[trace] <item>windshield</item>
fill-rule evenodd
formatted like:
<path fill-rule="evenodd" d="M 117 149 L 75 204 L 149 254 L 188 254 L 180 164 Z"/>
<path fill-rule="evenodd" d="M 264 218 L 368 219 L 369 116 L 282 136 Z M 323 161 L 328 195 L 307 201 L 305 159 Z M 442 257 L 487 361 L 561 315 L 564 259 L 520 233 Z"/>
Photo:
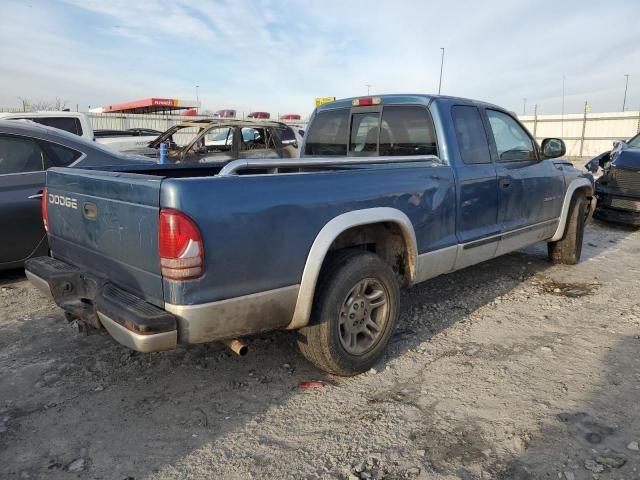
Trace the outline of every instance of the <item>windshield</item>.
<path fill-rule="evenodd" d="M 628 146 L 638 148 L 640 148 L 640 134 L 638 134 L 627 142 L 626 142 Z"/>
<path fill-rule="evenodd" d="M 180 149 L 186 146 L 192 142 L 198 134 L 202 131 L 202 127 L 198 127 L 189 125 L 176 125 L 165 132 L 149 145 L 154 148 L 159 148 L 159 144 L 168 140 L 170 149 Z"/>

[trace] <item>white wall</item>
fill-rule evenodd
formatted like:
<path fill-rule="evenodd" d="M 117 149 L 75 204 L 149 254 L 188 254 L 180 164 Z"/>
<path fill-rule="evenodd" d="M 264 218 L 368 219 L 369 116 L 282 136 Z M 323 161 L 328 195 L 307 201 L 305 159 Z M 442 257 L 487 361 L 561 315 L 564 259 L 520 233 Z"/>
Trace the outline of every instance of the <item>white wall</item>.
<path fill-rule="evenodd" d="M 592 157 L 598 154 L 611 149 L 613 141 L 630 138 L 640 132 L 640 111 L 626 112 L 596 113 L 586 113 L 586 123 L 584 114 L 551 115 L 525 116 L 519 116 L 520 121 L 534 134 L 538 142 L 547 137 L 554 137 L 561 138 L 565 141 L 567 148 L 567 155 L 573 157 Z M 584 140 L 582 134 L 584 125 Z"/>

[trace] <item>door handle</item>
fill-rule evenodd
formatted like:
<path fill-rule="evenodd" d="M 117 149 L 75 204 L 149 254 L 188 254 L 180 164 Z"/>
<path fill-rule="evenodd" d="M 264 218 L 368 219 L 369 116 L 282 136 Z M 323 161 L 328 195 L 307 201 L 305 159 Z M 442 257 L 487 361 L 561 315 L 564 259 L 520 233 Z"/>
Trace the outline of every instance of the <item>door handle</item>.
<path fill-rule="evenodd" d="M 40 193 L 28 196 L 27 198 L 30 199 L 41 199 L 43 195 L 43 194 L 41 191 Z"/>
<path fill-rule="evenodd" d="M 511 181 L 508 179 L 501 179 L 499 183 L 501 188 L 506 189 L 510 188 L 511 184 Z"/>

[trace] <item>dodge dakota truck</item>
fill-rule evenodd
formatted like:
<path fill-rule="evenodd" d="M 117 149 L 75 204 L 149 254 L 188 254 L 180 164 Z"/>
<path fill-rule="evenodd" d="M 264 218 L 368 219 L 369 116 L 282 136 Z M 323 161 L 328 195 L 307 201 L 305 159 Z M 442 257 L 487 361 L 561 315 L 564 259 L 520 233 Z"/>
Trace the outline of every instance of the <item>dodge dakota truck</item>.
<path fill-rule="evenodd" d="M 460 98 L 422 95 L 387 95 L 334 101 L 316 108 L 301 147 L 301 159 L 237 159 L 221 165 L 165 165 L 132 167 L 123 172 L 54 168 L 48 171 L 42 212 L 53 256 L 30 259 L 25 266 L 28 278 L 65 310 L 67 317 L 105 331 L 124 346 L 144 352 L 172 349 L 179 344 L 225 341 L 242 354 L 242 336 L 278 329 L 295 330 L 301 352 L 315 366 L 333 374 L 351 376 L 367 370 L 380 359 L 395 327 L 399 304 L 399 289 L 487 260 L 537 242 L 547 242 L 551 261 L 573 265 L 580 259 L 584 227 L 595 204 L 593 176 L 558 158 L 566 152 L 561 139 L 546 139 L 539 145 L 511 113 L 494 105 Z"/>

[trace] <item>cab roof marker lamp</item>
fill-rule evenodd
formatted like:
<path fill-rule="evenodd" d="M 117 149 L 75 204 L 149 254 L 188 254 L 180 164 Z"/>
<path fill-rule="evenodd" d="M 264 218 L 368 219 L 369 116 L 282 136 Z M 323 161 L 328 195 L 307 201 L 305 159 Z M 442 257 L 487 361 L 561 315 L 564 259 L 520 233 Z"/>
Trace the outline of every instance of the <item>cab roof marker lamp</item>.
<path fill-rule="evenodd" d="M 379 97 L 362 97 L 364 98 L 359 98 L 352 100 L 352 106 L 367 106 L 380 105 L 381 103 L 381 98 Z"/>

